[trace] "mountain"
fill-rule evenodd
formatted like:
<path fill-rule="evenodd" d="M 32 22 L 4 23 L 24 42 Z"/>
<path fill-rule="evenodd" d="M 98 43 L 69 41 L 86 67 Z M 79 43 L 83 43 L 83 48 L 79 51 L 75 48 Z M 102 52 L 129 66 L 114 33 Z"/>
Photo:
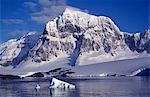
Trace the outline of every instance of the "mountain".
<path fill-rule="evenodd" d="M 146 51 L 149 55 L 150 53 L 150 30 L 149 30 L 144 33 L 136 33 L 132 35 L 126 35 L 125 40 L 126 43 L 129 47 L 131 51 L 138 51 L 136 52 L 140 53 L 144 51 Z"/>
<path fill-rule="evenodd" d="M 15 66 L 19 64 L 19 62 L 20 62 L 26 58 L 30 49 L 33 48 L 38 39 L 39 35 L 35 34 L 35 32 L 31 32 L 29 33 L 28 33 L 19 39 L 12 39 L 0 45 L 0 65 L 4 66 L 8 66 L 11 65 L 15 67 Z"/>
<path fill-rule="evenodd" d="M 56 68 L 62 66 L 61 67 L 90 65 L 100 63 L 112 61 L 128 59 L 144 57 L 148 57 L 150 53 L 150 29 L 144 33 L 140 33 L 130 34 L 126 32 L 122 32 L 109 17 L 101 16 L 96 16 L 85 13 L 80 11 L 72 10 L 67 8 L 63 13 L 63 14 L 57 17 L 53 20 L 48 22 L 45 26 L 43 33 L 40 36 L 33 33 L 32 34 L 28 34 L 17 40 L 10 40 L 7 42 L 0 45 L 0 64 L 2 67 L 4 73 L 4 67 L 13 66 L 14 70 L 20 70 L 18 71 L 29 69 L 26 72 L 47 70 Z"/>

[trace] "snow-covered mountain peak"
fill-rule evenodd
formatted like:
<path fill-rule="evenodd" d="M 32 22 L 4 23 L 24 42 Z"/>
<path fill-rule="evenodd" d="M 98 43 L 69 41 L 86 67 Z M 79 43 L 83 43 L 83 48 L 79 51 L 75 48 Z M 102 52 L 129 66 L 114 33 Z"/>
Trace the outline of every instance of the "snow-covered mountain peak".
<path fill-rule="evenodd" d="M 58 17 L 60 18 L 58 23 L 62 25 L 62 26 L 68 24 L 76 25 L 77 26 L 81 27 L 86 30 L 87 28 L 91 27 L 95 27 L 105 25 L 112 25 L 116 27 L 114 27 L 118 32 L 119 30 L 120 29 L 116 26 L 115 25 L 113 21 L 108 17 L 104 16 L 97 16 L 91 15 L 87 13 L 77 10 L 72 10 L 67 8 L 62 15 L 63 16 Z"/>
<path fill-rule="evenodd" d="M 132 35 L 127 34 L 129 33 L 124 33 L 119 30 L 119 29 L 115 24 L 109 17 L 103 16 L 96 16 L 83 12 L 79 10 L 75 10 L 69 9 L 67 8 L 63 13 L 63 14 L 57 17 L 53 20 L 48 22 L 45 27 L 44 31 L 39 41 L 38 42 L 30 52 L 28 55 L 32 57 L 34 61 L 38 62 L 45 61 L 49 61 L 54 58 L 57 58 L 61 56 L 68 56 L 69 59 L 70 57 L 70 63 L 68 63 L 72 65 L 75 64 L 77 60 L 80 64 L 80 60 L 84 54 L 85 53 L 95 52 L 98 54 L 96 55 L 103 54 L 110 54 L 111 56 L 115 56 L 119 55 L 119 53 L 123 51 L 123 52 L 132 50 L 132 45 L 125 43 L 129 40 L 125 41 L 125 35 L 128 36 L 132 37 Z M 134 41 L 135 41 L 140 38 L 140 36 L 135 34 Z"/>
<path fill-rule="evenodd" d="M 122 34 L 119 29 L 115 24 L 109 17 L 103 16 L 96 16 L 88 14 L 84 12 L 78 10 L 74 10 L 67 8 L 63 13 L 63 14 L 57 17 L 52 21 L 49 21 L 46 25 L 45 29 L 44 34 L 49 34 L 50 36 L 59 37 L 59 35 L 58 34 L 63 32 L 64 33 L 82 33 L 82 34 L 86 32 L 86 30 L 87 30 L 91 29 L 95 31 L 108 32 L 108 31 L 113 34 L 120 34 L 120 35 Z M 104 30 L 109 30 L 107 31 Z"/>
<path fill-rule="evenodd" d="M 149 43 L 150 38 L 149 29 L 143 37 L 140 33 L 134 34 L 130 34 L 121 32 L 117 26 L 115 24 L 109 17 L 103 16 L 96 16 L 83 12 L 79 10 L 73 10 L 69 8 L 70 9 L 67 8 L 63 13 L 63 14 L 57 17 L 53 20 L 48 22 L 45 26 L 44 30 L 40 37 L 36 38 L 32 37 L 35 35 L 33 32 L 25 35 L 19 39 L 17 40 L 13 40 L 13 45 L 0 46 L 0 65 L 10 65 L 8 64 L 15 65 L 13 64 L 18 65 L 21 61 L 25 59 L 28 60 L 28 59 L 33 62 L 39 63 L 46 62 L 50 62 L 54 59 L 58 59 L 61 57 L 67 57 L 69 62 L 67 64 L 73 65 L 78 64 L 84 64 L 85 60 L 90 60 L 93 58 L 97 58 L 97 61 L 102 60 L 105 56 L 107 61 L 110 57 L 110 61 L 111 60 L 116 57 L 123 53 L 122 57 L 127 51 L 127 55 L 130 52 L 135 53 L 135 51 L 139 53 L 146 51 L 148 53 L 150 53 L 149 47 L 150 41 Z M 11 55 L 9 55 L 5 52 L 9 51 Z M 89 59 L 86 57 L 90 55 Z"/>
<path fill-rule="evenodd" d="M 150 29 L 148 29 L 145 34 L 145 38 L 150 40 Z"/>
<path fill-rule="evenodd" d="M 75 61 L 72 62 L 72 60 L 76 60 L 80 55 L 86 52 L 95 51 L 106 53 L 111 53 L 116 51 L 117 50 L 123 50 L 127 48 L 123 39 L 124 39 L 124 35 L 110 18 L 103 16 L 97 16 L 91 15 L 81 11 L 77 10 L 66 9 L 63 14 L 57 17 L 53 20 L 48 22 L 45 27 L 44 31 L 39 41 L 38 42 L 30 52 L 29 55 L 34 61 L 38 62 L 51 60 L 52 58 L 56 58 L 62 56 L 62 55 L 67 56 L 69 56 L 71 60 L 71 64 L 75 64 Z"/>
<path fill-rule="evenodd" d="M 68 13 L 72 14 L 73 11 L 73 13 L 78 11 L 79 11 L 79 10 L 71 8 L 66 8 L 63 13 L 64 14 Z"/>
<path fill-rule="evenodd" d="M 63 13 L 62 15 L 66 15 L 77 14 L 86 14 L 88 13 L 84 12 L 81 10 L 73 8 L 66 8 Z"/>

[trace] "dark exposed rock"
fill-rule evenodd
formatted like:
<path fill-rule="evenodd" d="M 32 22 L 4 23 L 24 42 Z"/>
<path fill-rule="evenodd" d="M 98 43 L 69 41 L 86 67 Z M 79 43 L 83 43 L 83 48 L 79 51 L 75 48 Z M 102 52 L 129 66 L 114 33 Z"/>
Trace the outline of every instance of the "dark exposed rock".
<path fill-rule="evenodd" d="M 44 74 L 40 72 L 36 73 L 32 74 L 34 75 L 26 76 L 29 77 L 44 77 Z"/>
<path fill-rule="evenodd" d="M 20 77 L 16 75 L 4 75 L 0 74 L 0 78 L 3 79 L 19 79 Z"/>

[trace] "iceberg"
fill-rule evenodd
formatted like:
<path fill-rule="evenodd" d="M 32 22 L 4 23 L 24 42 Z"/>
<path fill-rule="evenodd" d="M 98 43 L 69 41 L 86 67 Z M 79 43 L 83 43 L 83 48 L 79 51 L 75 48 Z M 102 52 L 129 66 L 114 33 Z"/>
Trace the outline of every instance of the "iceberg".
<path fill-rule="evenodd" d="M 74 89 L 75 87 L 75 85 L 62 81 L 55 78 L 52 78 L 52 80 L 49 88 L 59 88 L 70 89 Z"/>

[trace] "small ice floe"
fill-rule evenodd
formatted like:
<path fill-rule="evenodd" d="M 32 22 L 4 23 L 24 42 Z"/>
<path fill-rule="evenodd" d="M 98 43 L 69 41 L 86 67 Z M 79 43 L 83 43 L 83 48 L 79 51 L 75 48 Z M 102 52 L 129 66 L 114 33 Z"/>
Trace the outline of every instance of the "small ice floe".
<path fill-rule="evenodd" d="M 105 77 L 109 75 L 107 73 L 103 73 L 98 76 L 103 77 Z"/>
<path fill-rule="evenodd" d="M 40 89 L 40 85 L 38 84 L 37 83 L 35 89 L 38 90 Z"/>
<path fill-rule="evenodd" d="M 52 81 L 49 88 L 59 88 L 70 89 L 74 89 L 75 87 L 75 85 L 62 81 L 55 78 L 52 78 Z"/>

